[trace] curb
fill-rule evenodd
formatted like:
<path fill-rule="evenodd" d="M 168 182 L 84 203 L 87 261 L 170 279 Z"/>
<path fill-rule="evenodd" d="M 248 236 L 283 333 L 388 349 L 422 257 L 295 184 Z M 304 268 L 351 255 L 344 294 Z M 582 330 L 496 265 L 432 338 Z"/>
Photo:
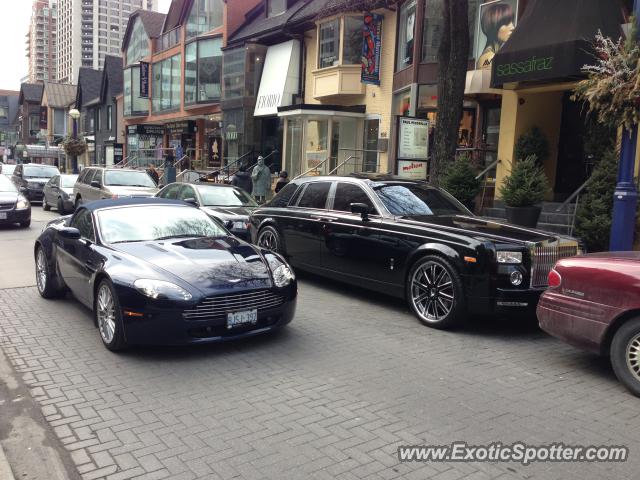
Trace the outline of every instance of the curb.
<path fill-rule="evenodd" d="M 0 446 L 0 479 L 5 480 L 16 480 L 12 472 L 11 468 L 5 455 L 1 445 Z"/>

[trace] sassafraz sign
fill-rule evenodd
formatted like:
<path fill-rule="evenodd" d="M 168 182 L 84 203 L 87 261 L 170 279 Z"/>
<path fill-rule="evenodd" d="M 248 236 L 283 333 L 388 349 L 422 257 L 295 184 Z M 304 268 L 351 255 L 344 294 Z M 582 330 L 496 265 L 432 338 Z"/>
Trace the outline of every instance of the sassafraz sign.
<path fill-rule="evenodd" d="M 497 65 L 495 71 L 497 76 L 500 77 L 508 76 L 526 73 L 537 72 L 553 69 L 554 56 L 536 58 L 534 55 L 533 57 L 521 61 Z"/>

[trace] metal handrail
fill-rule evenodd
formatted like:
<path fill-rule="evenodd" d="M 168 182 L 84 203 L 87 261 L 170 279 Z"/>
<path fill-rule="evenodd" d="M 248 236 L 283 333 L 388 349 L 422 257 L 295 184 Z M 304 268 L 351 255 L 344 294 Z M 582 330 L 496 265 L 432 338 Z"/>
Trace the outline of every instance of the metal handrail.
<path fill-rule="evenodd" d="M 487 176 L 485 175 L 499 164 L 497 163 L 501 163 L 501 159 L 498 159 L 493 162 L 487 167 L 478 174 L 475 178 L 477 180 L 481 179 L 481 178 Z"/>
<path fill-rule="evenodd" d="M 224 166 L 219 170 L 222 172 L 226 170 L 226 173 L 223 174 L 224 177 L 225 175 L 227 180 L 229 179 L 231 175 L 230 171 L 232 166 L 237 165 L 242 161 L 243 161 L 245 157 L 252 155 L 253 155 L 254 151 L 252 148 L 251 150 L 247 152 L 239 157 L 233 162 Z"/>
<path fill-rule="evenodd" d="M 328 161 L 331 157 L 328 157 L 317 165 L 295 177 L 291 180 L 295 180 L 297 179 L 305 176 L 309 173 L 315 170 L 318 170 L 319 167 Z"/>
<path fill-rule="evenodd" d="M 563 209 L 570 203 L 571 203 L 573 199 L 577 197 L 592 179 L 592 177 L 590 177 L 579 187 L 557 208 L 555 212 L 558 213 Z M 577 209 L 577 204 L 576 206 L 576 211 Z M 575 216 L 575 211 L 574 214 Z"/>
<path fill-rule="evenodd" d="M 173 165 L 174 168 L 177 168 L 184 160 L 189 158 L 188 155 L 185 154 L 179 159 L 174 162 Z"/>
<path fill-rule="evenodd" d="M 352 159 L 355 158 L 360 158 L 353 155 L 351 155 L 348 157 L 343 161 L 337 165 L 334 169 L 327 173 L 329 174 L 326 175 L 331 175 L 335 172 L 341 167 Z"/>

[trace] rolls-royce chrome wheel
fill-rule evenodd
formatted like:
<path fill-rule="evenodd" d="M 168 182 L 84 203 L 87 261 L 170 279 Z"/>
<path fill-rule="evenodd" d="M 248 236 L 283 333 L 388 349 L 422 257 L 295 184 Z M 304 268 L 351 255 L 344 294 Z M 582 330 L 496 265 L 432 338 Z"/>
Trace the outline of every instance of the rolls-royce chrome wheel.
<path fill-rule="evenodd" d="M 280 248 L 280 239 L 279 235 L 276 230 L 271 227 L 264 227 L 259 233 L 257 241 L 257 245 L 261 247 L 275 252 L 279 252 Z"/>

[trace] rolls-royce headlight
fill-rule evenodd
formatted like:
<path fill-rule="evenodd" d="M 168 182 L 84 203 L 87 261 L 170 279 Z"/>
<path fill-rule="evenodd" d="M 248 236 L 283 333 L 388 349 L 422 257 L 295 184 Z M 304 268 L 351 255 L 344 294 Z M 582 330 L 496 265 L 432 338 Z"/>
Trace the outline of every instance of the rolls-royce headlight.
<path fill-rule="evenodd" d="M 181 287 L 173 283 L 161 280 L 147 279 L 139 279 L 134 282 L 135 288 L 140 292 L 146 296 L 155 299 L 163 299 L 182 300 L 187 301 L 191 299 L 192 295 Z"/>
<path fill-rule="evenodd" d="M 498 263 L 505 264 L 522 264 L 522 252 L 504 251 L 497 251 L 497 259 Z"/>

